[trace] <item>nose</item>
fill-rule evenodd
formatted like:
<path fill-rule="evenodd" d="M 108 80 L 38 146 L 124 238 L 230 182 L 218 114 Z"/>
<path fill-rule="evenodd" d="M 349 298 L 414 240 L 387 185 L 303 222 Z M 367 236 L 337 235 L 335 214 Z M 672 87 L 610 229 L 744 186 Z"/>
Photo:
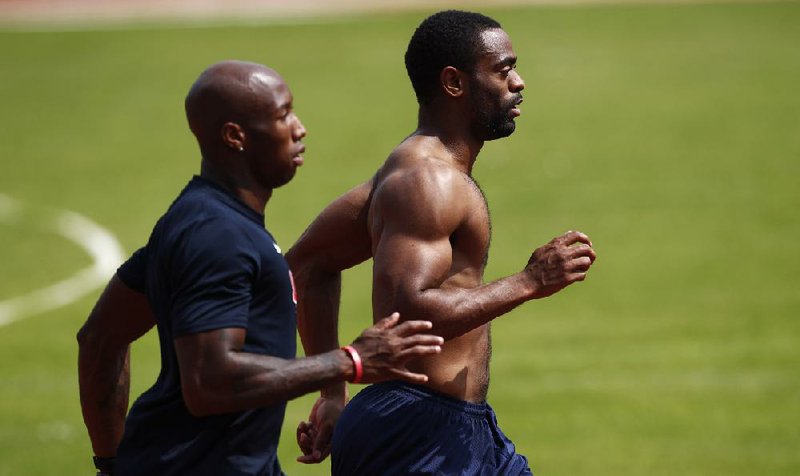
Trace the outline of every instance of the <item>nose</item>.
<path fill-rule="evenodd" d="M 293 138 L 295 141 L 299 141 L 301 139 L 305 137 L 307 132 L 304 126 L 298 117 L 296 120 L 296 124 L 293 133 Z"/>
<path fill-rule="evenodd" d="M 512 70 L 510 81 L 510 90 L 513 92 L 518 92 L 524 89 L 525 85 L 524 81 L 521 76 L 516 70 Z"/>

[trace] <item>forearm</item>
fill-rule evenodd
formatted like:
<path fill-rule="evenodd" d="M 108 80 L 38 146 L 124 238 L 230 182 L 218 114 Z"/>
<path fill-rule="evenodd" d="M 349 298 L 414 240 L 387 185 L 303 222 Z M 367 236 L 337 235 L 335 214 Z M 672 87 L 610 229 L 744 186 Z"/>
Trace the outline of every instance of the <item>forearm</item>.
<path fill-rule="evenodd" d="M 87 428 L 95 455 L 105 457 L 114 456 L 123 433 L 129 398 L 129 355 L 128 346 L 117 347 L 108 345 L 104 346 L 96 346 L 85 340 L 81 342 L 79 353 L 79 381 L 81 406 L 85 424 Z"/>
<path fill-rule="evenodd" d="M 115 275 L 110 281 L 77 336 L 79 347 L 78 368 L 81 406 L 84 419 L 96 456 L 104 457 L 113 456 L 122 437 L 129 399 L 129 345 L 156 324 L 145 296 L 129 288 Z"/>
<path fill-rule="evenodd" d="M 231 351 L 223 367 L 193 374 L 199 377 L 193 382 L 184 382 L 184 397 L 191 412 L 197 416 L 225 413 L 275 405 L 352 378 L 354 374 L 352 359 L 339 349 L 310 357 L 288 360 L 256 354 Z"/>
<path fill-rule="evenodd" d="M 455 288 L 442 287 L 401 292 L 397 294 L 392 305 L 392 309 L 397 309 L 405 319 L 417 319 L 430 320 L 433 324 L 432 333 L 443 337 L 447 340 L 461 335 L 487 323 L 535 297 L 535 288 L 526 275 L 522 272 L 473 288 Z"/>
<path fill-rule="evenodd" d="M 335 273 L 300 273 L 295 278 L 299 298 L 297 309 L 298 332 L 306 355 L 311 356 L 339 348 L 338 331 L 338 322 L 339 302 L 341 287 L 341 272 Z"/>
<path fill-rule="evenodd" d="M 338 317 L 341 286 L 341 273 L 301 272 L 295 278 L 299 298 L 297 310 L 298 330 L 306 356 L 313 356 L 334 350 L 340 347 L 338 335 Z M 322 389 L 322 394 L 330 396 L 338 396 L 344 400 L 346 391 L 344 382 L 342 381 Z"/>

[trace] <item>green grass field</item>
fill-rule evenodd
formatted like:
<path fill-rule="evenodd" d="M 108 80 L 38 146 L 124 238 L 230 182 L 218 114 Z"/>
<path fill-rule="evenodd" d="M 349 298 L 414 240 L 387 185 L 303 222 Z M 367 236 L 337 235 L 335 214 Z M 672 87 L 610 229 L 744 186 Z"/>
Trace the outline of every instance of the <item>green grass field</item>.
<path fill-rule="evenodd" d="M 511 35 L 527 89 L 515 136 L 486 146 L 475 170 L 492 208 L 494 234 L 487 276 L 488 280 L 519 271 L 534 248 L 568 229 L 582 229 L 593 238 L 599 257 L 589 280 L 545 301 L 529 303 L 495 322 L 491 398 L 501 425 L 540 476 L 609 475 L 800 475 L 800 253 L 797 248 L 800 214 L 800 3 L 546 8 L 489 10 Z M 145 241 L 154 222 L 198 167 L 198 154 L 183 117 L 182 100 L 190 84 L 206 65 L 234 57 L 265 63 L 281 71 L 295 93 L 297 111 L 308 129 L 306 163 L 293 183 L 277 192 L 267 209 L 267 224 L 286 248 L 326 203 L 373 172 L 391 148 L 415 127 L 416 107 L 401 60 L 408 38 L 426 12 L 256 26 L 205 27 L 173 25 L 102 31 L 26 32 L 0 28 L 0 192 L 32 206 L 74 209 L 113 231 L 129 252 Z M 75 336 L 98 292 L 66 307 L 0 327 L 0 476 L 91 474 L 91 452 L 78 407 Z M 78 247 L 34 227 L 20 227 L 0 222 L 0 301 L 64 278 L 90 262 Z M 364 265 L 346 274 L 341 329 L 347 341 L 369 322 L 370 268 Z M 328 465 L 307 467 L 295 463 L 294 425 L 307 414 L 313 399 L 307 396 L 289 404 L 280 456 L 288 475 L 326 475 Z M 151 385 L 158 371 L 157 340 L 149 335 L 133 348 L 133 397 Z"/>

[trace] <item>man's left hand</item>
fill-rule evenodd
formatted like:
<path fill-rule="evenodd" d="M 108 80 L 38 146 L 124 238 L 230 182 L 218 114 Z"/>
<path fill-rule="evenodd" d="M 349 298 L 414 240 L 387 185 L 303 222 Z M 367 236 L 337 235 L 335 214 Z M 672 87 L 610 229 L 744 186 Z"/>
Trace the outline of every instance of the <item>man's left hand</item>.
<path fill-rule="evenodd" d="M 303 454 L 297 458 L 297 462 L 308 464 L 316 464 L 321 462 L 330 454 L 333 430 L 336 423 L 345 405 L 345 398 L 323 397 L 318 399 L 312 409 L 308 421 L 300 422 L 297 429 L 297 442 Z"/>

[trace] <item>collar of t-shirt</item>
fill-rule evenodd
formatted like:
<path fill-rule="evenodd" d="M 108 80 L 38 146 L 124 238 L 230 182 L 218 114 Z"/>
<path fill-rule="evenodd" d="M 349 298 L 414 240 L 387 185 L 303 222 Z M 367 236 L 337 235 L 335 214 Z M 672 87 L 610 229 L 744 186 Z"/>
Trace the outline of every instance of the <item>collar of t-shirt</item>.
<path fill-rule="evenodd" d="M 218 196 L 220 200 L 244 215 L 248 218 L 264 227 L 265 225 L 265 217 L 263 213 L 258 213 L 232 194 L 229 190 L 214 182 L 195 174 L 186 189 L 206 189 Z"/>

